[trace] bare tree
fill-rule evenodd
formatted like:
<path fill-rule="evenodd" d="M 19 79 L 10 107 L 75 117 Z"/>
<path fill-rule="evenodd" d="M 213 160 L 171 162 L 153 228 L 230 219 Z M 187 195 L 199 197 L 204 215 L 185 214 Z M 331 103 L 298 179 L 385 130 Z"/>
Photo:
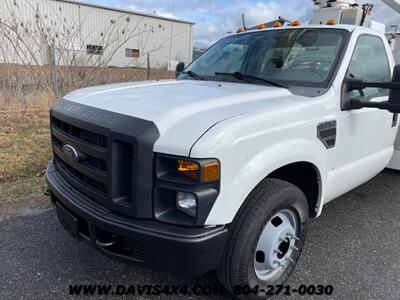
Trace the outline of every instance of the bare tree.
<path fill-rule="evenodd" d="M 2 0 L 0 7 L 2 8 L 0 22 L 0 42 L 2 46 L 0 50 L 0 59 L 4 64 L 17 62 L 23 67 L 24 73 L 23 80 L 18 80 L 13 76 L 0 76 L 0 88 L 16 89 L 22 93 L 30 88 L 45 91 L 56 98 L 72 89 L 115 81 L 111 78 L 105 77 L 105 69 L 113 60 L 117 53 L 131 40 L 140 39 L 140 55 L 143 59 L 144 67 L 149 68 L 152 54 L 161 49 L 167 48 L 170 40 L 179 33 L 164 40 L 158 41 L 156 45 L 152 44 L 152 36 L 156 33 L 167 30 L 160 24 L 146 24 L 144 17 L 140 17 L 134 21 L 131 15 L 126 13 L 121 13 L 117 18 L 108 20 L 107 26 L 100 33 L 96 27 L 89 31 L 88 23 L 93 16 L 89 14 L 73 19 L 69 19 L 60 6 L 52 5 L 50 14 L 48 10 L 42 11 L 38 5 L 34 6 L 30 0 Z M 25 12 L 24 18 L 19 12 L 23 4 Z M 133 60 L 125 67 L 132 67 Z M 150 77 L 149 69 L 146 76 Z M 26 19 L 27 14 L 32 17 Z"/>

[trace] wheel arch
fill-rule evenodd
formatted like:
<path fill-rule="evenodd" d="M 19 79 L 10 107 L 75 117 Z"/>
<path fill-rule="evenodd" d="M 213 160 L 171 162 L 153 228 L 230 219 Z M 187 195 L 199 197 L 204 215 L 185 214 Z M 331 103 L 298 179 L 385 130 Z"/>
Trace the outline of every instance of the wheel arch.
<path fill-rule="evenodd" d="M 291 163 L 283 166 L 273 171 L 267 176 L 263 180 L 266 178 L 274 178 L 282 180 L 290 183 L 296 186 L 305 194 L 308 204 L 310 217 L 316 217 L 318 214 L 318 210 L 320 203 L 322 188 L 321 175 L 319 170 L 313 163 L 305 161 L 299 161 L 297 162 Z"/>

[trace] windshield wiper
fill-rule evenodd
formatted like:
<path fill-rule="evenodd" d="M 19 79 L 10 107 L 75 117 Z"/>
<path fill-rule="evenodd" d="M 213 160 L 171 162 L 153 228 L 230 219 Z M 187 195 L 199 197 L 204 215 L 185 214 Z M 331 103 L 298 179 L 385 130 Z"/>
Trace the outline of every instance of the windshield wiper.
<path fill-rule="evenodd" d="M 183 74 L 187 74 L 191 77 L 196 79 L 197 80 L 204 80 L 204 78 L 196 73 L 190 70 L 188 71 L 182 72 Z"/>
<path fill-rule="evenodd" d="M 288 88 L 288 86 L 263 78 L 248 74 L 246 74 L 239 72 L 230 73 L 224 72 L 215 72 L 215 75 L 230 76 L 240 80 L 244 80 L 248 82 L 253 83 L 255 79 L 256 80 L 272 85 L 278 87 L 284 88 Z"/>

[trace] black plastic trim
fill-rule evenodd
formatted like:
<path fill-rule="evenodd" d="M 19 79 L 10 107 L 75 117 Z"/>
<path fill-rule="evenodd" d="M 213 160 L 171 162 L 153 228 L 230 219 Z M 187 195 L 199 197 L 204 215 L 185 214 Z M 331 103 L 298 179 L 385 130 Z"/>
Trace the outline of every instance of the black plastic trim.
<path fill-rule="evenodd" d="M 86 153 L 98 158 L 105 159 L 106 159 L 106 151 L 103 149 L 99 148 L 95 150 L 91 147 L 75 138 L 63 133 L 58 129 L 53 127 L 52 130 L 52 134 L 58 139 L 67 143 L 72 144 L 79 150 L 83 151 Z"/>
<path fill-rule="evenodd" d="M 191 228 L 167 224 L 152 220 L 142 220 L 134 219 L 115 213 L 82 194 L 68 184 L 51 162 L 46 171 L 46 178 L 50 191 L 52 203 L 62 206 L 72 218 L 77 220 L 78 239 L 89 242 L 91 246 L 106 255 L 115 259 L 138 264 L 155 269 L 177 274 L 199 275 L 215 269 L 219 264 L 225 246 L 228 230 L 225 226 L 203 227 L 197 227 Z M 123 253 L 108 245 L 120 241 L 125 241 L 133 250 L 127 253 Z"/>
<path fill-rule="evenodd" d="M 325 122 L 318 124 L 317 129 L 317 137 L 319 138 L 326 148 L 326 149 L 330 149 L 335 147 L 336 142 L 337 128 L 337 122 L 335 120 L 331 121 Z"/>
<path fill-rule="evenodd" d="M 68 160 L 68 164 L 69 164 L 80 172 L 89 177 L 94 178 L 98 181 L 103 182 L 101 183 L 106 183 L 107 179 L 107 175 L 105 172 L 94 169 L 79 163 L 79 162 L 70 161 L 66 158 L 64 153 L 57 147 L 53 147 L 54 152 L 59 158 L 65 162 Z"/>
<path fill-rule="evenodd" d="M 392 127 L 395 127 L 397 125 L 398 119 L 398 113 L 394 113 L 393 115 L 392 122 Z"/>
<path fill-rule="evenodd" d="M 88 196 L 113 211 L 135 218 L 152 218 L 153 214 L 152 200 L 153 184 L 153 163 L 154 159 L 153 146 L 159 135 L 158 129 L 153 122 L 138 118 L 103 110 L 63 99 L 56 103 L 51 111 L 51 117 L 81 129 L 103 136 L 107 137 L 107 147 L 95 146 L 78 139 L 63 132 L 52 126 L 52 134 L 63 143 L 68 143 L 80 150 L 97 158 L 105 159 L 107 169 L 107 173 L 100 172 L 78 163 L 66 162 L 71 166 L 90 178 L 105 184 L 107 191 L 106 197 L 89 186 L 79 183 L 60 168 L 69 183 L 77 187 Z M 129 163 L 133 163 L 132 178 L 128 178 L 127 186 L 131 186 L 131 194 L 120 197 L 121 190 L 115 181 L 120 181 L 120 164 L 125 162 L 120 160 L 120 154 L 121 147 L 116 147 L 116 144 L 126 143 L 133 147 L 132 157 Z M 53 151 L 62 161 L 66 159 L 59 150 L 53 145 Z"/>
<path fill-rule="evenodd" d="M 198 162 L 201 164 L 211 161 L 220 161 L 216 158 L 200 159 L 163 154 L 158 153 L 156 156 L 155 170 L 156 178 L 154 189 L 154 218 L 160 221 L 172 224 L 188 226 L 203 226 L 220 192 L 220 179 L 211 183 L 203 183 L 194 181 L 186 180 L 160 175 L 157 166 L 159 166 L 159 160 L 163 160 L 163 159 L 175 161 L 181 159 Z M 180 211 L 176 207 L 176 192 L 185 192 L 195 194 L 197 201 L 197 213 L 195 218 L 187 215 Z"/>

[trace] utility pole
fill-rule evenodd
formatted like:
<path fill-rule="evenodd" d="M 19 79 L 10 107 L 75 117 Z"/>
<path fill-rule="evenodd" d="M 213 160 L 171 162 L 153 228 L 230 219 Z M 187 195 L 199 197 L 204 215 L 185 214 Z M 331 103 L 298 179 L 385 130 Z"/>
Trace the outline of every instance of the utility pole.
<path fill-rule="evenodd" d="M 150 65 L 151 67 L 150 62 L 150 53 L 147 53 L 147 80 L 150 80 Z"/>
<path fill-rule="evenodd" d="M 230 35 L 234 32 L 230 31 L 225 32 L 230 36 Z"/>
<path fill-rule="evenodd" d="M 170 41 L 169 57 L 168 66 L 168 70 L 169 72 L 171 68 L 172 50 L 173 42 L 172 44 L 173 30 L 173 22 L 171 22 L 170 25 Z M 173 18 L 174 15 L 174 5 L 175 1 L 173 0 L 172 1 L 172 9 L 171 14 Z M 171 73 L 169 76 L 170 80 L 171 78 Z"/>

